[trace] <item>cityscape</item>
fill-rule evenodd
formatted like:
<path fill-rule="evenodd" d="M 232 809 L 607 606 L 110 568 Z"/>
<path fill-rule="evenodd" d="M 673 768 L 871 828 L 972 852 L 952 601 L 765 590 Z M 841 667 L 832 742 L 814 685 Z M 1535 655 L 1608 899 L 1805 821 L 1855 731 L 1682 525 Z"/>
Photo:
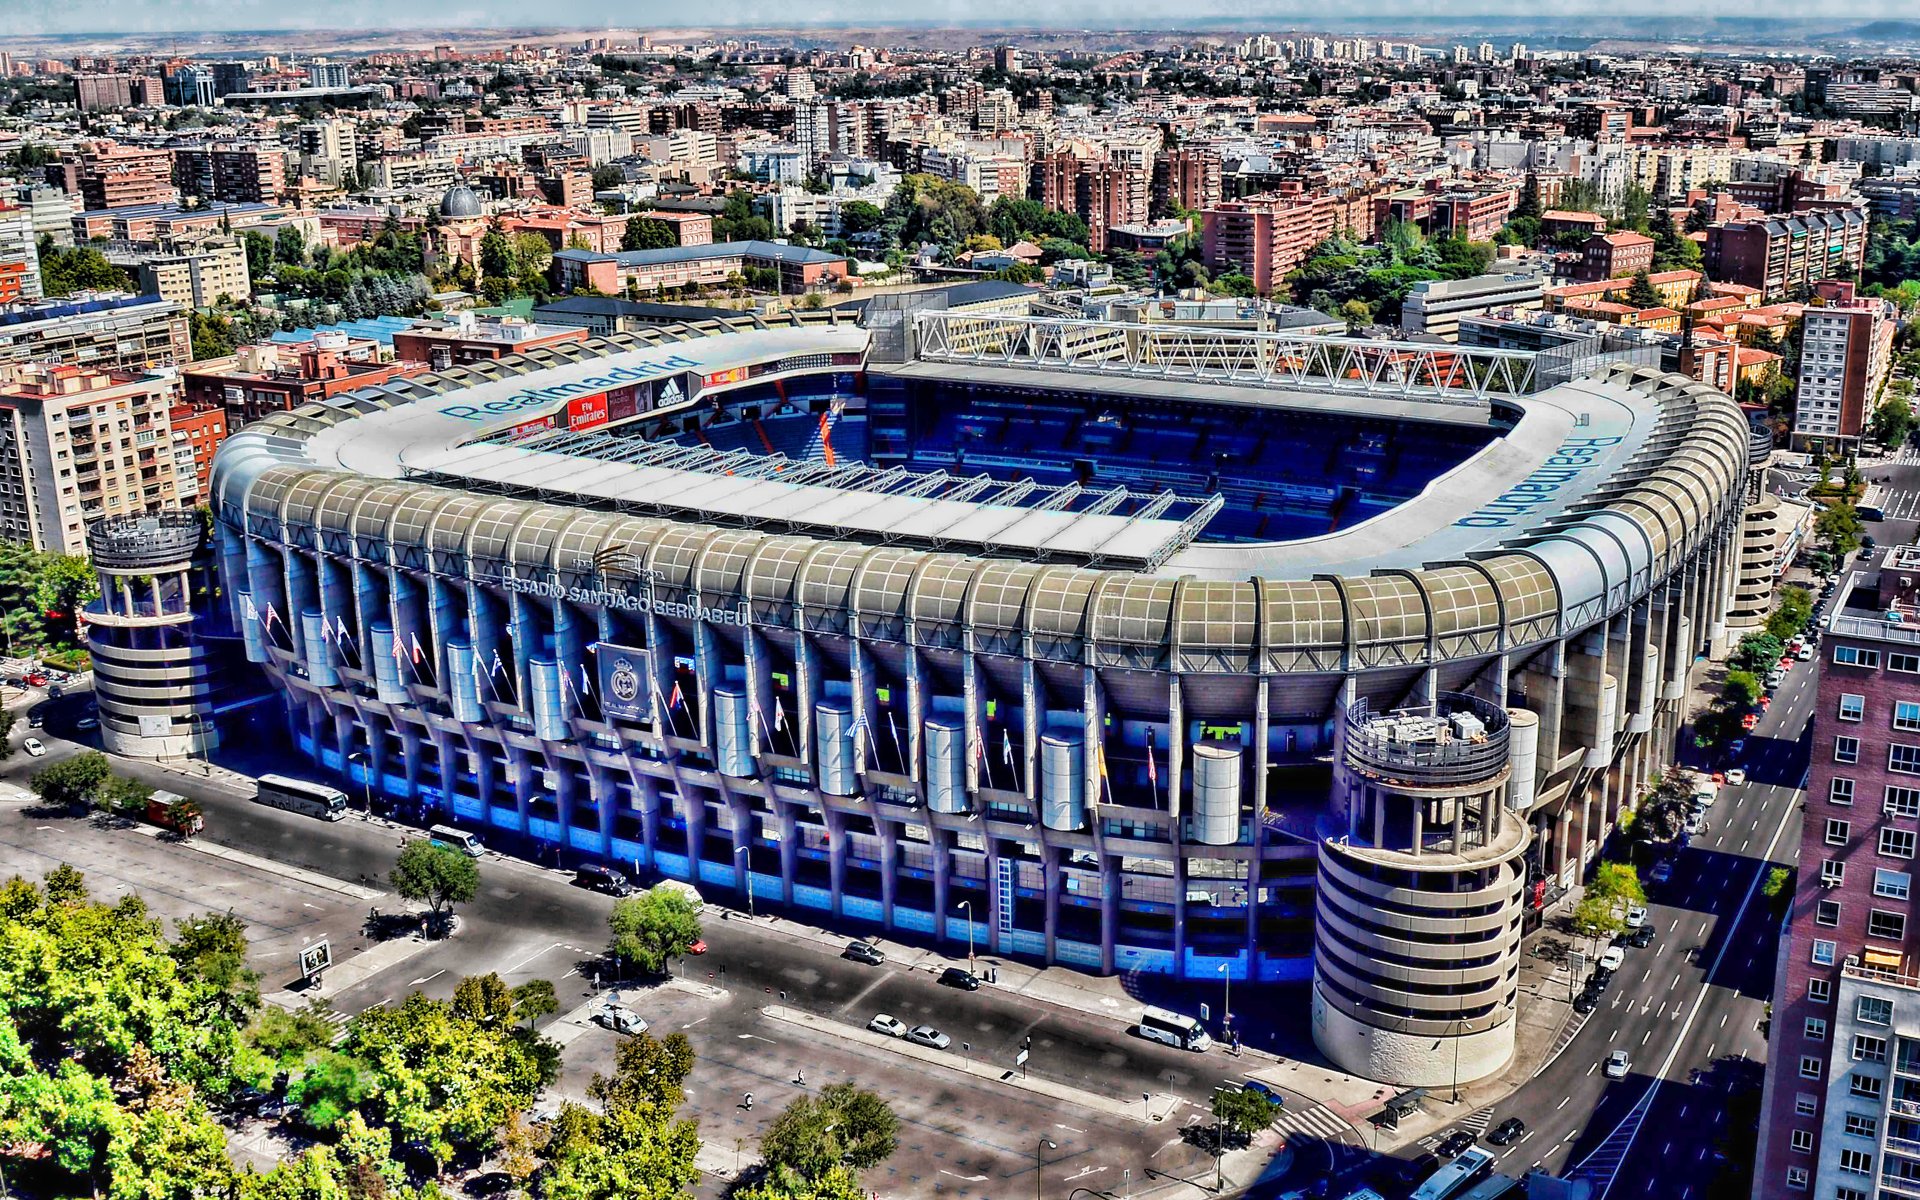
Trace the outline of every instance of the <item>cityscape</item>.
<path fill-rule="evenodd" d="M 1242 10 L 1098 6 L 920 15 L 845 4 L 721 13 L 475 4 L 441 15 L 332 0 L 285 13 L 229 1 L 77 0 L 0 26 L 0 1191 L 52 1200 L 1077 1200 L 1920 1200 L 1920 442 L 1920 22 L 1891 7 Z"/>

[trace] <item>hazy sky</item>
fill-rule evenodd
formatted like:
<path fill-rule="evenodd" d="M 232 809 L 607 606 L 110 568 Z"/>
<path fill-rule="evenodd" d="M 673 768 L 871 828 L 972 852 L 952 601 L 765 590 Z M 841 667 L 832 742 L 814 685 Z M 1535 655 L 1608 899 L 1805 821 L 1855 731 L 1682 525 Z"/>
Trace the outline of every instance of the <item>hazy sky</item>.
<path fill-rule="evenodd" d="M 797 6 L 789 0 L 738 0 L 722 5 L 688 5 L 682 0 L 569 0 L 543 5 L 521 0 L 51 0 L 0 0 L 0 34 L 19 36 L 74 33 L 146 33 L 244 29 L 411 28 L 447 29 L 539 25 L 636 28 L 685 26 L 691 18 L 711 24 L 791 27 L 795 23 L 967 22 L 1106 28 L 1213 21 L 1269 22 L 1277 28 L 1343 22 L 1517 16 L 1560 22 L 1586 14 L 1616 18 L 1789 18 L 1846 21 L 1915 17 L 1916 8 L 1905 0 L 1690 0 L 1679 11 L 1670 0 L 1564 0 L 1545 6 L 1538 0 L 1352 0 L 1331 10 L 1322 2 L 1262 3 L 1243 0 L 1058 0 L 1039 9 L 1029 0 L 927 0 L 903 5 L 897 0 L 820 0 Z M 1572 22 L 1567 33 L 1584 32 Z"/>

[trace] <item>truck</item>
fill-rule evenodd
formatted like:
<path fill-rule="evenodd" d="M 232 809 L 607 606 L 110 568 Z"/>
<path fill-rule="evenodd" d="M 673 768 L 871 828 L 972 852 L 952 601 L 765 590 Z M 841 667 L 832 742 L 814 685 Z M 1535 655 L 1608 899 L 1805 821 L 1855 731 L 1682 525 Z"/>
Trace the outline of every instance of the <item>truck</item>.
<path fill-rule="evenodd" d="M 145 816 L 149 822 L 185 837 L 191 837 L 203 831 L 205 824 L 204 816 L 197 804 L 178 794 L 166 791 L 155 791 L 148 800 Z"/>

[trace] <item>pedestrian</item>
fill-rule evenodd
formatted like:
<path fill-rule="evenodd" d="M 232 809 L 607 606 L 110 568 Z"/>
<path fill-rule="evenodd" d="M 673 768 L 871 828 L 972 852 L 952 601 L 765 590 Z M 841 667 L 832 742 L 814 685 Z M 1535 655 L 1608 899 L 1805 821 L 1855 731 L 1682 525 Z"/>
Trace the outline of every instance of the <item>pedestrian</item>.
<path fill-rule="evenodd" d="M 802 1069 L 797 1069 L 793 1083 L 797 1086 L 804 1086 L 804 1073 Z"/>
<path fill-rule="evenodd" d="M 753 1093 L 749 1091 L 745 1093 L 743 1101 L 743 1107 L 747 1110 L 751 1111 L 754 1101 Z"/>

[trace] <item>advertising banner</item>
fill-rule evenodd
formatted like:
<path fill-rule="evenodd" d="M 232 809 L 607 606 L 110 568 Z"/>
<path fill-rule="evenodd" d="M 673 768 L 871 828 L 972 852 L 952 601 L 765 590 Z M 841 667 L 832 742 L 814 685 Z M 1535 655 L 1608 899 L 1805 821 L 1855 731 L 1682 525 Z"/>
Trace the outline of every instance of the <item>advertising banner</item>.
<path fill-rule="evenodd" d="M 601 708 L 606 718 L 644 723 L 652 721 L 652 699 L 648 682 L 651 677 L 650 655 L 646 649 L 599 642 L 596 649 Z"/>

